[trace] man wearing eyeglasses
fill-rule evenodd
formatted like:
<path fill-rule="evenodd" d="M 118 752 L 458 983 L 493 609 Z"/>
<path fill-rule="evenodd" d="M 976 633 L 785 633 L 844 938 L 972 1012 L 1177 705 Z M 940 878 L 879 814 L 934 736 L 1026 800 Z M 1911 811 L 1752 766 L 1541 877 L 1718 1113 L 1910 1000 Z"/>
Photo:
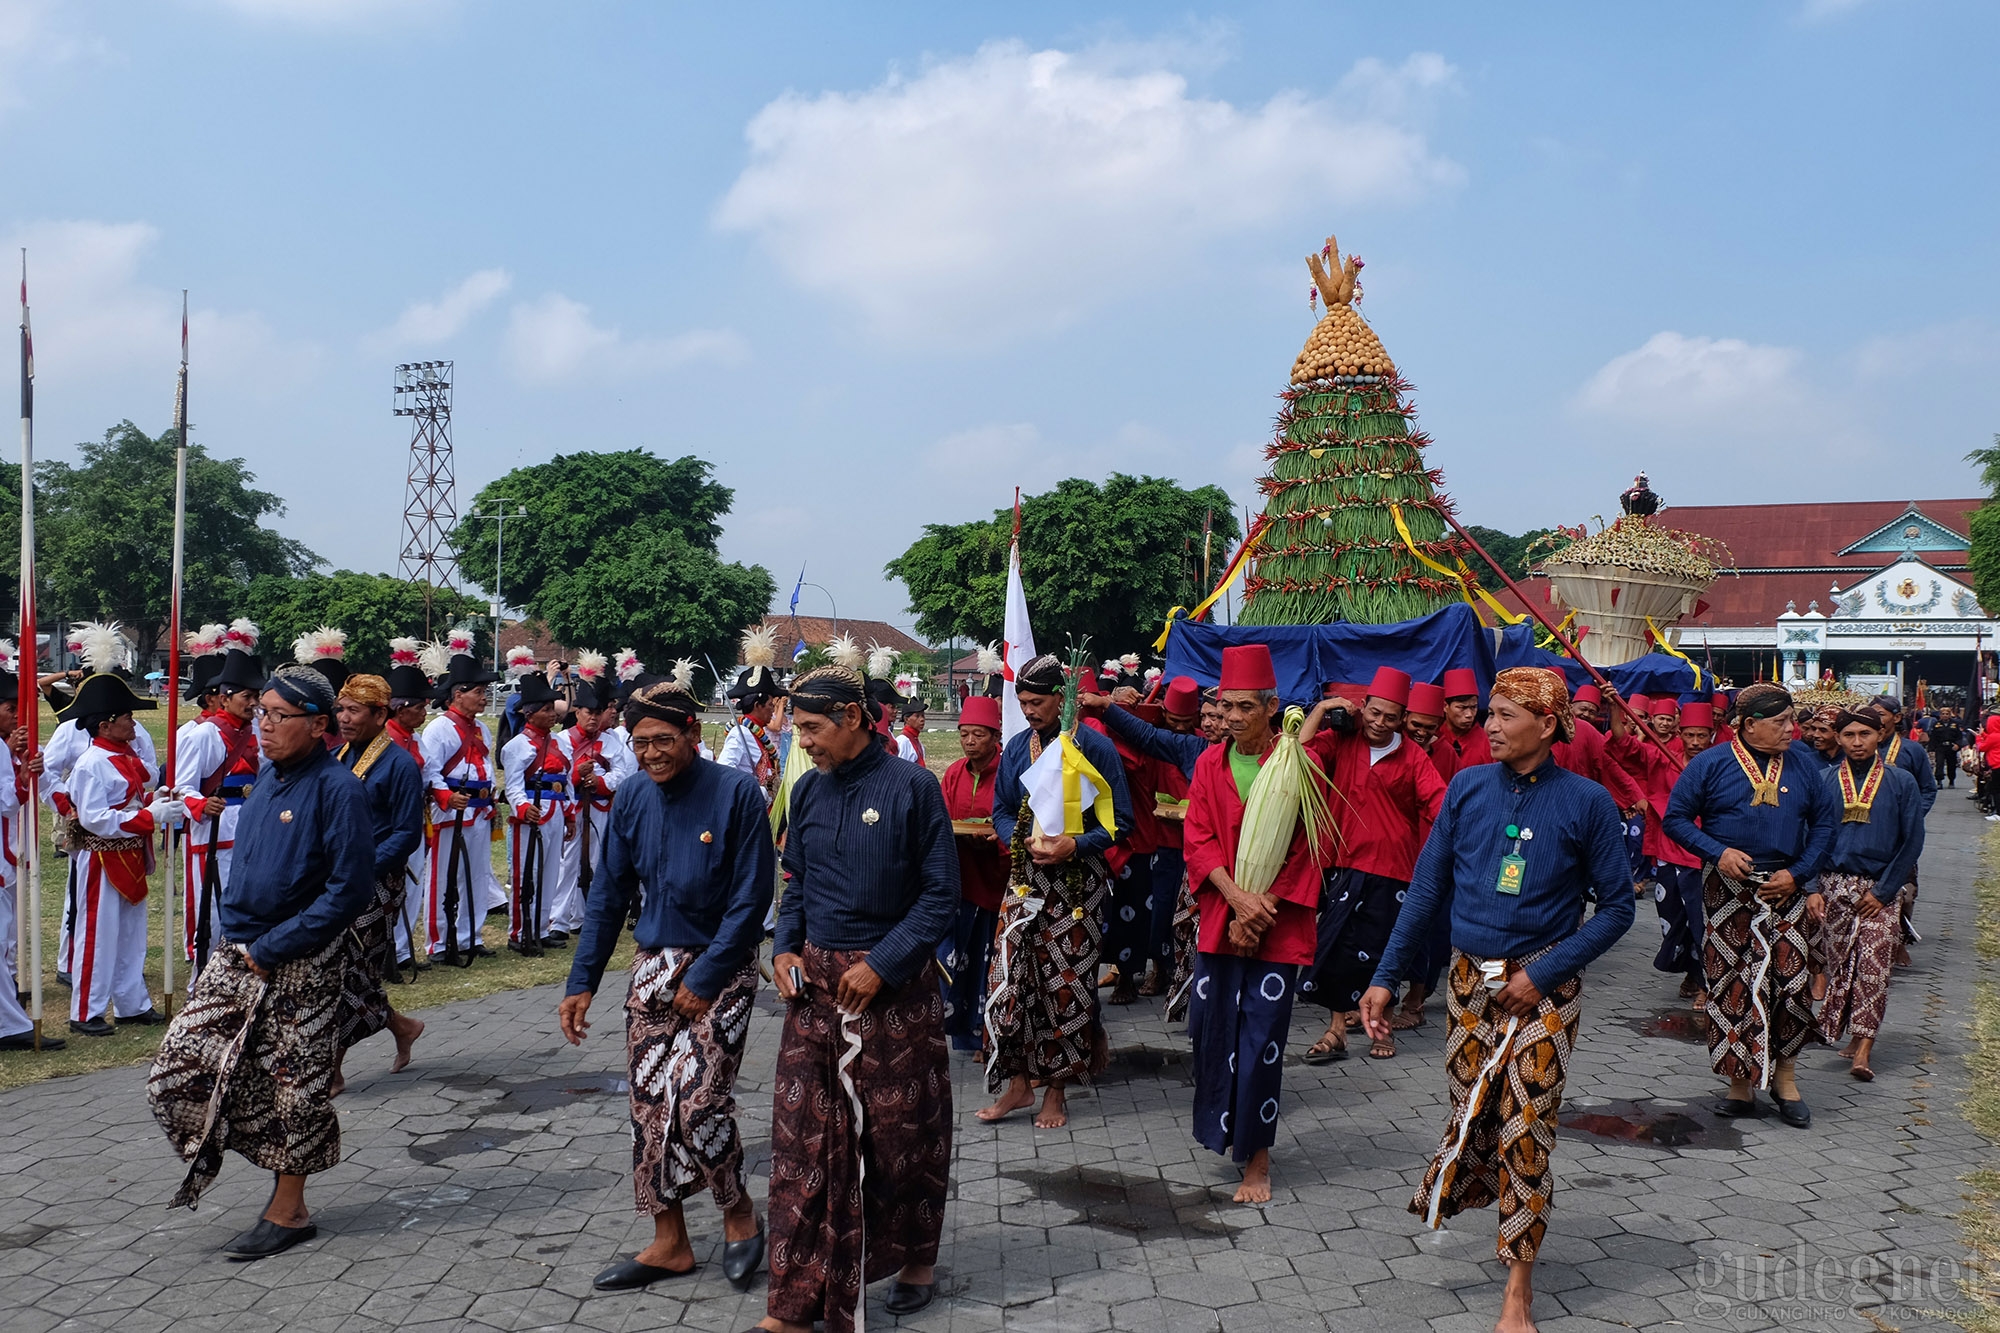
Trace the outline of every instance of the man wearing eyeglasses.
<path fill-rule="evenodd" d="M 231 1259 L 252 1260 L 275 1255 L 318 1234 L 303 1200 L 306 1178 L 340 1162 L 340 1134 L 330 1094 L 338 1057 L 339 1011 L 350 927 L 374 896 L 375 834 L 365 787 L 323 744 L 336 704 L 331 682 L 311 667 L 288 665 L 276 670 L 263 692 L 256 725 L 267 764 L 239 814 L 233 873 L 221 901 L 221 942 L 187 1006 L 171 1024 L 151 1070 L 147 1089 L 155 1116 L 190 1169 L 169 1206 L 194 1206 L 219 1173 L 224 1146 L 275 1174 L 273 1193 L 257 1224 L 223 1247 Z"/>

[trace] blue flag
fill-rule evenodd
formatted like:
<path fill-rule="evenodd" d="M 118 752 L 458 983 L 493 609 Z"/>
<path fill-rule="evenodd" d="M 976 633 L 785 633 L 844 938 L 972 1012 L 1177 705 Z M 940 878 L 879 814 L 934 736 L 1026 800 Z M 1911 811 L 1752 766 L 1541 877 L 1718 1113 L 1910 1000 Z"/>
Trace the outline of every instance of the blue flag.
<path fill-rule="evenodd" d="M 801 572 L 790 600 L 789 609 L 792 615 L 796 618 L 798 602 L 802 591 L 805 566 L 802 565 Z"/>
<path fill-rule="evenodd" d="M 808 646 L 802 638 L 796 643 L 792 659 L 796 663 L 802 661 L 809 651 Z"/>

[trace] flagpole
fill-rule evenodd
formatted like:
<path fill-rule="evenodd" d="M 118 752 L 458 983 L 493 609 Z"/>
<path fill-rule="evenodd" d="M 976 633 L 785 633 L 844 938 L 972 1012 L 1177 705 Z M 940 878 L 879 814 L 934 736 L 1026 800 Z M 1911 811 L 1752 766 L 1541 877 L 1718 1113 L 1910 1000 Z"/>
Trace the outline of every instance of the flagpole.
<path fill-rule="evenodd" d="M 26 282 L 26 251 L 22 249 L 20 344 L 22 431 L 20 475 L 21 504 L 19 582 L 20 645 L 26 666 L 17 674 L 17 724 L 26 728 L 27 748 L 22 760 L 25 771 L 25 825 L 21 863 L 25 876 L 25 895 L 26 911 L 16 915 L 25 921 L 26 948 L 15 956 L 27 963 L 30 977 L 30 1012 L 35 1050 L 43 1049 L 43 974 L 41 909 L 39 781 L 32 765 L 38 750 L 39 720 L 37 680 L 39 663 L 36 635 L 32 429 L 33 417 L 33 359 Z"/>
<path fill-rule="evenodd" d="M 176 764 L 184 558 L 188 446 L 187 437 L 188 339 L 187 294 L 184 288 L 181 356 L 175 400 L 176 472 L 167 687 L 166 757 L 165 776 L 177 785 L 180 780 Z M 179 863 L 174 851 L 174 833 L 171 827 L 163 831 L 167 865 L 164 916 L 163 959 L 163 1014 L 172 1018 L 175 1004 L 174 961 L 178 941 L 174 927 L 179 887 Z"/>

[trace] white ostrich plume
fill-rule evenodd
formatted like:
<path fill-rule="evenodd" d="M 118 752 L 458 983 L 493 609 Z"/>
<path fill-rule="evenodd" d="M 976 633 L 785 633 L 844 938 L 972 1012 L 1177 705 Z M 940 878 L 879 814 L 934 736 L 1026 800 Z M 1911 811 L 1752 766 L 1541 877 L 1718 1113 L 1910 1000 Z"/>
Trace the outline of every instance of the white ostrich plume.
<path fill-rule="evenodd" d="M 448 673 L 452 651 L 447 643 L 434 641 L 424 644 L 419 653 L 417 664 L 426 678 L 435 679 L 442 677 Z"/>
<path fill-rule="evenodd" d="M 331 627 L 321 626 L 298 637 L 293 644 L 294 661 L 306 666 L 318 660 L 339 660 L 343 658 L 347 639 L 347 632 Z"/>
<path fill-rule="evenodd" d="M 1141 659 L 1137 653 L 1122 654 L 1119 660 L 1120 666 L 1129 671 L 1138 669 Z"/>
<path fill-rule="evenodd" d="M 131 646 L 121 633 L 118 623 L 82 622 L 73 629 L 72 638 L 89 671 L 95 673 L 114 671 L 127 667 L 130 662 Z"/>
<path fill-rule="evenodd" d="M 896 662 L 901 655 L 899 651 L 871 641 L 870 649 L 867 655 L 867 673 L 870 677 L 878 679 L 889 679 L 894 671 Z"/>
<path fill-rule="evenodd" d="M 859 672 L 865 664 L 865 656 L 862 649 L 850 635 L 840 634 L 829 640 L 826 645 L 828 656 L 833 663 Z"/>
<path fill-rule="evenodd" d="M 644 665 L 634 648 L 626 647 L 619 650 L 616 657 L 616 676 L 620 682 L 630 682 L 644 672 Z"/>
<path fill-rule="evenodd" d="M 0 638 L 0 670 L 12 672 L 15 668 L 17 648 L 13 640 Z"/>
<path fill-rule="evenodd" d="M 1005 668 L 1005 661 L 997 649 L 997 643 L 989 643 L 981 646 L 977 649 L 976 669 L 979 674 L 990 675 L 1001 673 Z"/>
<path fill-rule="evenodd" d="M 741 639 L 741 650 L 744 663 L 749 666 L 773 667 L 776 655 L 776 626 L 757 626 L 745 630 Z"/>
<path fill-rule="evenodd" d="M 449 631 L 446 640 L 446 648 L 450 655 L 467 655 L 471 653 L 474 641 L 474 635 L 471 629 L 466 627 L 458 627 Z"/>
<path fill-rule="evenodd" d="M 222 653 L 227 626 L 220 623 L 208 623 L 186 634 L 184 641 L 185 651 L 193 656 L 210 656 Z"/>
<path fill-rule="evenodd" d="M 413 666 L 419 664 L 421 653 L 421 647 L 416 637 L 393 637 L 389 642 L 391 666 Z"/>
<path fill-rule="evenodd" d="M 674 662 L 672 670 L 672 681 L 682 688 L 692 692 L 694 682 L 695 662 L 688 658 L 680 658 Z"/>
<path fill-rule="evenodd" d="M 578 653 L 576 660 L 576 674 L 583 680 L 594 682 L 602 679 L 607 663 L 606 655 L 592 650 L 583 650 Z"/>
<path fill-rule="evenodd" d="M 236 649 L 248 653 L 255 653 L 262 633 L 261 629 L 246 617 L 240 617 L 230 622 L 224 633 L 223 640 L 225 648 Z"/>
<path fill-rule="evenodd" d="M 518 678 L 537 668 L 533 649 L 525 645 L 520 645 L 507 650 L 505 657 L 505 672 L 511 678 Z"/>

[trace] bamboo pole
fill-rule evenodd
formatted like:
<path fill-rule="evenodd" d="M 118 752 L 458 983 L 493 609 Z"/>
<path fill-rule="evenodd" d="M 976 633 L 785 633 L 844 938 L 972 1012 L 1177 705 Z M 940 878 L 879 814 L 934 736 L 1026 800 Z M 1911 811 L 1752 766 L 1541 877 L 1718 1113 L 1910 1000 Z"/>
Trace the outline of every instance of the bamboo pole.
<path fill-rule="evenodd" d="M 175 403 L 176 467 L 173 551 L 171 578 L 167 689 L 166 761 L 162 781 L 178 785 L 177 745 L 183 579 L 186 516 L 188 344 L 187 294 L 184 289 L 181 357 Z M 174 979 L 176 952 L 179 946 L 174 924 L 179 894 L 179 859 L 175 854 L 173 827 L 162 830 L 166 866 L 163 927 L 163 1015 L 173 1017 L 176 994 Z"/>
<path fill-rule="evenodd" d="M 33 482 L 33 366 L 26 284 L 26 252 L 23 248 L 21 291 L 21 523 L 19 579 L 20 643 L 26 666 L 18 675 L 17 724 L 25 726 L 27 734 L 25 799 L 26 813 L 21 863 L 25 881 L 26 912 L 16 911 L 26 926 L 26 947 L 15 956 L 29 968 L 29 994 L 34 1050 L 42 1050 L 44 1014 L 40 869 L 40 819 L 39 780 L 33 763 L 39 747 L 38 675 L 39 657 L 36 644 L 34 487 Z M 22 894 L 17 891 L 17 909 Z"/>

